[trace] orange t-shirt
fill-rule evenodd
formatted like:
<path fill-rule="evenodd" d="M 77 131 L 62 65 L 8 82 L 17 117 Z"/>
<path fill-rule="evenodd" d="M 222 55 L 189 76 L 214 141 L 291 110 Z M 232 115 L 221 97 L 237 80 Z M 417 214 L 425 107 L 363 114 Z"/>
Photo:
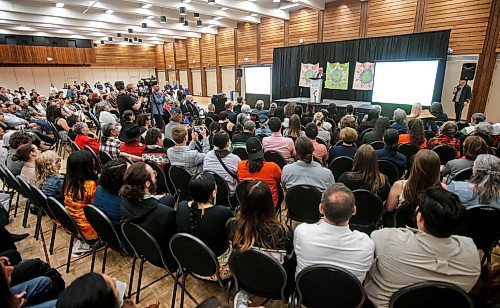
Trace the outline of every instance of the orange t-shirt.
<path fill-rule="evenodd" d="M 409 143 L 411 142 L 410 135 L 411 134 L 400 134 L 399 137 L 398 144 Z M 427 141 L 424 137 L 424 142 L 420 145 L 419 146 L 420 149 L 426 149 L 427 147 Z"/>
<path fill-rule="evenodd" d="M 254 173 L 250 173 L 247 166 L 247 159 L 239 163 L 237 171 L 239 180 L 251 179 L 254 180 L 261 180 L 267 183 L 271 190 L 273 199 L 273 203 L 276 207 L 278 199 L 278 190 L 277 186 L 280 181 L 281 177 L 281 170 L 278 165 L 273 162 L 264 162 L 262 169 L 258 172 Z"/>
<path fill-rule="evenodd" d="M 75 221 L 80 230 L 87 240 L 92 240 L 97 239 L 97 235 L 93 228 L 87 220 L 84 214 L 83 209 L 87 204 L 93 204 L 95 194 L 97 186 L 96 182 L 91 180 L 87 180 L 84 184 L 84 188 L 85 192 L 82 200 L 73 200 L 71 191 L 64 191 L 64 203 L 65 207 L 69 214 Z"/>

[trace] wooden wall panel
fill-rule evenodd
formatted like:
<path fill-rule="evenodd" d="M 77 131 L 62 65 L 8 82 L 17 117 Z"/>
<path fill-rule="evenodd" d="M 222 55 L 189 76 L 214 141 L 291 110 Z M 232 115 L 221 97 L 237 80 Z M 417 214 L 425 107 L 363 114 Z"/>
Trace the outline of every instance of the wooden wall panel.
<path fill-rule="evenodd" d="M 165 62 L 163 45 L 156 45 L 156 67 L 160 70 L 164 70 L 165 68 Z"/>
<path fill-rule="evenodd" d="M 238 59 L 238 65 L 253 65 L 257 64 L 257 28 L 257 24 L 247 22 L 243 23 L 238 23 L 237 30 L 237 37 Z M 244 58 L 248 58 L 249 62 L 245 63 L 243 60 Z"/>
<path fill-rule="evenodd" d="M 188 38 L 187 40 L 188 56 L 189 61 L 188 66 L 191 68 L 199 68 L 201 64 L 200 57 L 200 40 L 197 38 Z M 192 62 L 195 61 L 195 63 Z"/>
<path fill-rule="evenodd" d="M 308 8 L 305 8 L 290 12 L 289 29 L 289 45 L 299 45 L 299 39 L 305 39 L 306 44 L 312 43 L 316 43 L 318 39 L 318 11 L 313 9 Z"/>
<path fill-rule="evenodd" d="M 230 28 L 219 28 L 218 36 L 218 40 L 219 40 L 218 44 L 219 66 L 230 66 L 235 64 L 235 58 L 234 60 L 235 55 L 234 34 L 234 29 Z"/>
<path fill-rule="evenodd" d="M 165 59 L 166 69 L 174 69 L 175 67 L 175 63 L 174 50 L 173 43 L 169 42 L 164 44 L 165 54 Z"/>
<path fill-rule="evenodd" d="M 260 41 L 261 63 L 268 64 L 273 62 L 273 49 L 279 47 L 283 47 L 285 44 L 285 36 L 284 27 L 285 21 L 277 18 L 267 17 L 262 17 L 260 27 Z"/>
<path fill-rule="evenodd" d="M 156 47 L 154 46 L 135 45 L 113 44 L 108 44 L 106 45 L 99 45 L 95 47 L 96 59 L 96 63 L 92 66 L 109 67 L 128 67 L 151 68 L 156 68 Z"/>
<path fill-rule="evenodd" d="M 32 64 L 55 65 L 73 65 L 80 66 L 92 64 L 96 62 L 96 54 L 93 48 L 79 48 L 57 47 L 38 46 L 6 45 L 0 45 L 0 63 L 5 64 Z M 47 57 L 52 57 L 53 62 L 48 62 Z"/>
<path fill-rule="evenodd" d="M 176 39 L 174 44 L 175 52 L 176 69 L 183 68 L 187 68 L 187 59 L 186 44 L 187 44 L 186 40 L 184 40 Z"/>
<path fill-rule="evenodd" d="M 481 53 L 485 37 L 492 0 L 429 0 L 426 12 L 426 17 L 424 23 L 424 31 L 451 29 L 450 47 L 454 49 L 454 54 L 476 54 Z M 457 14 L 455 9 L 451 8 L 464 8 L 464 14 Z"/>
<path fill-rule="evenodd" d="M 340 0 L 338 1 L 326 3 L 324 14 L 323 37 L 323 42 L 346 40 L 359 38 L 360 32 L 361 1 L 357 0 Z"/>
<path fill-rule="evenodd" d="M 201 41 L 201 47 L 203 56 L 202 59 L 202 66 L 205 67 L 215 67 L 216 65 L 216 44 L 215 40 L 216 36 L 212 34 L 202 34 Z"/>
<path fill-rule="evenodd" d="M 500 53 L 500 38 L 499 36 L 498 42 L 496 48 L 496 52 L 499 53 Z"/>
<path fill-rule="evenodd" d="M 367 37 L 396 35 L 414 33 L 415 19 L 417 7 L 417 0 L 371 0 L 369 5 L 367 33 Z"/>

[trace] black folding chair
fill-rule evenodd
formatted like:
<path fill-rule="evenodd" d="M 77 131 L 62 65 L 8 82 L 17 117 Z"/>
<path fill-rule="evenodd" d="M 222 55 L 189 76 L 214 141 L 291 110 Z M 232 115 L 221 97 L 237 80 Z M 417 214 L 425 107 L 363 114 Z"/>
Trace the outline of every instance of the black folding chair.
<path fill-rule="evenodd" d="M 97 155 L 89 146 L 85 146 L 84 149 L 84 150 L 89 151 L 92 155 L 95 165 L 98 169 L 98 171 L 99 175 L 102 169 L 101 163 L 98 156 Z"/>
<path fill-rule="evenodd" d="M 285 296 L 285 290 L 287 283 L 287 273 L 281 264 L 271 256 L 253 247 L 252 249 L 244 252 L 233 252 L 229 261 L 229 265 L 232 272 L 237 292 L 241 289 L 249 293 L 267 299 L 259 305 L 264 305 L 269 299 L 281 299 L 285 304 L 289 302 Z"/>
<path fill-rule="evenodd" d="M 57 200 L 53 197 L 48 197 L 47 202 L 48 206 L 50 210 L 54 215 L 56 219 L 61 225 L 65 230 L 71 234 L 68 250 L 67 260 L 66 267 L 66 273 L 69 273 L 71 258 L 71 256 L 75 238 L 78 238 L 92 247 L 94 245 L 93 241 L 88 241 L 82 234 L 73 218 L 69 214 L 63 205 Z"/>
<path fill-rule="evenodd" d="M 144 263 L 147 261 L 156 266 L 165 269 L 168 275 L 173 276 L 166 264 L 161 248 L 155 238 L 139 225 L 128 222 L 122 224 L 121 228 L 124 236 L 127 241 L 134 250 L 134 254 L 130 278 L 128 296 L 130 299 L 132 291 L 134 271 L 137 259 L 140 259 L 140 265 L 137 290 L 136 295 L 136 304 L 138 304 L 140 300 L 141 283 Z"/>
<path fill-rule="evenodd" d="M 381 220 L 382 215 L 384 211 L 383 201 L 376 195 L 372 194 L 369 190 L 361 189 L 352 191 L 355 197 L 355 202 L 357 211 L 355 215 L 350 218 L 349 225 L 351 229 L 360 231 L 365 233 L 369 235 L 377 228 Z"/>
<path fill-rule="evenodd" d="M 102 273 L 105 273 L 105 269 L 108 249 L 110 246 L 116 249 L 120 247 L 120 240 L 119 236 L 110 220 L 101 210 L 94 206 L 89 204 L 84 207 L 84 214 L 86 218 L 92 227 L 96 232 L 98 236 L 99 240 L 95 242 L 93 246 L 93 250 L 91 266 L 91 272 L 93 272 L 94 268 L 96 252 L 98 247 L 100 243 L 104 243 L 104 251 L 102 269 Z"/>
<path fill-rule="evenodd" d="M 384 148 L 385 146 L 384 142 L 382 141 L 374 141 L 369 144 L 376 150 L 380 150 Z"/>
<path fill-rule="evenodd" d="M 103 165 L 104 165 L 108 162 L 113 160 L 113 159 L 109 153 L 102 151 L 100 151 L 99 156 L 100 160 L 102 164 Z"/>
<path fill-rule="evenodd" d="M 171 139 L 167 137 L 165 137 L 165 139 L 163 141 L 163 147 L 166 149 L 170 148 L 175 146 L 175 142 Z"/>
<path fill-rule="evenodd" d="M 186 200 L 190 200 L 190 196 L 189 183 L 191 179 L 191 175 L 188 171 L 181 167 L 175 166 L 171 166 L 169 170 L 169 176 L 170 180 L 174 185 L 175 190 L 176 204 L 181 201 Z"/>
<path fill-rule="evenodd" d="M 415 214 L 406 204 L 402 204 L 395 210 L 393 218 L 393 227 L 403 228 L 407 226 L 412 227 L 416 227 Z"/>
<path fill-rule="evenodd" d="M 181 286 L 181 299 L 179 307 L 183 308 L 184 300 L 184 296 L 186 288 L 186 279 L 188 275 L 193 274 L 198 276 L 207 277 L 215 276 L 221 287 L 224 287 L 219 271 L 219 263 L 213 251 L 204 243 L 201 240 L 190 234 L 184 233 L 177 233 L 171 239 L 169 245 L 170 250 L 179 267 L 176 273 L 171 307 L 174 308 L 175 304 L 177 287 L 180 277 L 182 277 Z"/>
<path fill-rule="evenodd" d="M 15 202 L 14 213 L 14 217 L 16 217 L 21 191 L 20 185 L 17 179 L 12 173 L 5 165 L 1 164 L 0 165 L 1 171 L 3 176 L 10 191 L 11 197 L 9 201 L 9 205 L 8 212 L 10 214 L 13 199 L 15 194 L 17 193 L 17 197 Z"/>
<path fill-rule="evenodd" d="M 236 155 L 242 160 L 247 160 L 248 158 L 248 154 L 245 148 L 241 147 L 240 148 L 236 148 L 232 150 L 232 153 Z"/>
<path fill-rule="evenodd" d="M 217 189 L 215 203 L 219 205 L 222 205 L 227 207 L 231 207 L 230 194 L 230 190 L 228 185 L 226 181 L 218 174 L 214 172 L 211 171 L 207 171 L 214 176 L 216 183 Z"/>
<path fill-rule="evenodd" d="M 385 160 L 379 160 L 378 163 L 379 167 L 379 171 L 383 174 L 387 176 L 390 185 L 392 186 L 400 177 L 399 171 L 396 165 L 395 166 L 392 162 Z"/>
<path fill-rule="evenodd" d="M 456 158 L 456 152 L 454 148 L 448 145 L 444 144 L 434 147 L 432 150 L 437 153 L 440 159 L 440 164 L 445 166 L 447 162 Z"/>
<path fill-rule="evenodd" d="M 73 151 L 77 151 L 81 150 L 79 146 L 72 140 L 68 137 L 68 141 Z"/>
<path fill-rule="evenodd" d="M 33 198 L 29 183 L 22 177 L 21 176 L 17 176 L 16 178 L 19 184 L 19 191 L 26 199 L 22 225 L 25 229 L 27 227 L 27 223 L 29 212 L 30 205 L 33 204 Z"/>
<path fill-rule="evenodd" d="M 427 130 L 424 131 L 426 140 L 429 140 L 435 137 L 436 137 L 436 135 L 433 131 Z"/>
<path fill-rule="evenodd" d="M 402 288 L 392 295 L 389 304 L 389 308 L 422 308 L 420 307 L 433 308 L 449 307 L 458 308 L 470 308 L 474 307 L 472 300 L 462 288 L 450 283 L 435 281 L 424 281 Z"/>
<path fill-rule="evenodd" d="M 473 174 L 473 168 L 471 167 L 458 171 L 454 176 L 448 178 L 447 184 L 451 183 L 451 181 L 469 181 Z"/>
<path fill-rule="evenodd" d="M 284 169 L 283 168 L 287 163 L 285 159 L 282 154 L 276 151 L 272 150 L 268 151 L 267 150 L 264 154 L 264 159 L 268 162 L 273 162 L 277 164 L 280 168 L 280 169 Z"/>
<path fill-rule="evenodd" d="M 210 128 L 210 125 L 214 122 L 213 118 L 209 117 L 205 117 L 204 121 L 205 127 Z"/>
<path fill-rule="evenodd" d="M 343 173 L 351 171 L 353 164 L 353 159 L 349 157 L 345 156 L 341 156 L 332 160 L 329 165 L 329 169 L 330 169 L 334 176 L 335 181 L 337 181 Z"/>
<path fill-rule="evenodd" d="M 54 253 L 53 252 L 53 244 L 55 237 L 57 226 L 55 222 L 56 218 L 49 209 L 47 203 L 47 197 L 42 190 L 37 187 L 33 185 L 29 185 L 32 193 L 34 203 L 39 210 L 37 212 L 37 217 L 35 229 L 35 239 L 38 240 L 39 235 L 41 231 L 41 221 L 43 213 L 44 213 L 53 221 L 53 225 L 50 244 L 49 249 L 50 254 Z"/>
<path fill-rule="evenodd" d="M 411 165 L 412 159 L 415 154 L 419 151 L 419 147 L 413 144 L 409 143 L 403 143 L 398 146 L 398 152 L 399 152 L 404 155 L 407 159 L 407 164 L 410 165 Z"/>
<path fill-rule="evenodd" d="M 151 160 L 146 160 L 145 163 L 147 164 L 156 172 L 157 190 L 158 193 L 171 193 L 168 187 L 167 182 L 167 178 L 165 174 L 163 169 L 155 162 Z"/>
<path fill-rule="evenodd" d="M 69 137 L 65 136 L 63 136 L 61 132 L 59 132 L 53 123 L 49 121 L 46 121 L 53 132 L 54 137 L 56 146 L 56 150 L 58 154 L 59 155 L 63 154 L 63 160 L 64 158 L 66 153 L 70 154 L 70 153 L 66 146 L 69 144 Z"/>
<path fill-rule="evenodd" d="M 482 250 L 484 254 L 481 263 L 484 263 L 484 261 L 491 262 L 491 252 L 500 240 L 500 209 L 485 205 L 478 205 L 467 208 L 465 216 L 465 225 L 457 234 L 469 237 L 473 239 L 478 249 Z"/>
<path fill-rule="evenodd" d="M 296 282 L 296 299 L 294 299 L 294 307 L 301 307 L 302 304 L 306 307 L 332 307 L 332 301 L 334 301 L 336 307 L 361 307 L 365 299 L 365 295 L 363 287 L 360 282 L 353 274 L 342 268 L 331 265 L 313 265 L 304 269 L 297 275 Z M 335 285 L 335 288 L 330 287 Z"/>
<path fill-rule="evenodd" d="M 287 221 L 291 224 L 292 221 L 311 223 L 317 222 L 320 218 L 319 205 L 321 201 L 321 192 L 316 187 L 307 185 L 302 185 L 298 186 L 295 186 L 288 189 L 285 199 L 287 210 Z"/>

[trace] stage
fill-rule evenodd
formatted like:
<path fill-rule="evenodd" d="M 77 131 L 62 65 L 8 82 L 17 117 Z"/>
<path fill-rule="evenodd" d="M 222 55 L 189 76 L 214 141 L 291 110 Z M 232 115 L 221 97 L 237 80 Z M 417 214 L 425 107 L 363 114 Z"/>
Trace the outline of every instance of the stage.
<path fill-rule="evenodd" d="M 336 103 L 337 108 L 343 110 L 348 105 L 352 105 L 355 109 L 356 112 L 361 113 L 367 113 L 371 110 L 375 108 L 370 102 L 358 101 L 337 100 L 329 99 L 323 99 L 321 103 L 315 105 L 317 110 L 322 109 L 326 109 L 330 103 Z M 294 103 L 299 104 L 303 106 L 304 110 L 307 105 L 309 101 L 308 97 L 296 97 L 284 99 L 274 100 L 279 106 L 283 106 L 289 103 Z"/>

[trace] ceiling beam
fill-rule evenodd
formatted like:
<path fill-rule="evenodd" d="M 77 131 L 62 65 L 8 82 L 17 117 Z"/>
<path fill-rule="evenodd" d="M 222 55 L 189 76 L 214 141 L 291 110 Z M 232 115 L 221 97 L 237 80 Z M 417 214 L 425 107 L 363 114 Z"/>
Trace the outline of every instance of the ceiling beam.
<path fill-rule="evenodd" d="M 325 1 L 323 0 L 298 0 L 297 3 L 299 3 L 303 5 L 304 6 L 318 10 L 325 10 Z"/>
<path fill-rule="evenodd" d="M 283 10 L 276 8 L 277 9 L 267 8 L 258 5 L 258 2 L 245 1 L 223 0 L 217 0 L 215 6 L 225 7 L 232 10 L 238 10 L 246 12 L 247 15 L 253 13 L 263 16 L 273 17 L 285 20 L 289 20 L 289 15 L 288 11 Z M 150 0 L 149 2 L 155 2 L 159 0 Z M 251 21 L 247 17 L 246 21 Z M 206 4 L 205 6 L 211 6 Z M 221 11 L 224 12 L 229 12 L 227 11 Z M 189 3 L 193 4 L 194 2 Z"/>

